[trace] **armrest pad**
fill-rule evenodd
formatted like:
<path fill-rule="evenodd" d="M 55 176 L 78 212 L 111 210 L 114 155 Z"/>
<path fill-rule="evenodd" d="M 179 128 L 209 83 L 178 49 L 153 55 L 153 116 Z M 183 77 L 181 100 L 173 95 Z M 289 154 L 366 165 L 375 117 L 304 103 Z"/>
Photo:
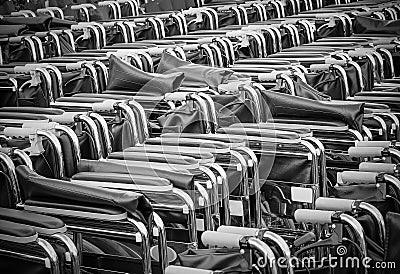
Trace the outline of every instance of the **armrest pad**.
<path fill-rule="evenodd" d="M 193 182 L 194 174 L 186 170 L 181 170 L 177 171 L 170 168 L 160 169 L 155 168 L 150 166 L 146 167 L 144 166 L 130 165 L 128 161 L 122 164 L 105 161 L 93 160 L 88 160 L 82 159 L 78 165 L 78 172 L 101 172 L 124 173 L 129 174 L 133 176 L 138 175 L 144 175 L 156 177 L 164 178 L 170 181 L 177 188 L 190 190 L 193 189 Z"/>
<path fill-rule="evenodd" d="M 69 201 L 74 204 L 84 203 L 92 205 L 93 207 L 100 206 L 108 206 L 121 208 L 132 214 L 143 216 L 142 220 L 145 224 L 152 212 L 152 208 L 147 199 L 141 194 L 134 192 L 121 191 L 108 189 L 91 187 L 55 179 L 49 179 L 39 175 L 26 166 L 21 165 L 16 168 L 17 175 L 21 190 L 24 195 L 23 199 L 26 200 L 30 199 L 35 200 L 39 199 L 57 201 L 57 199 L 62 199 L 66 201 Z M 137 214 L 139 212 L 142 214 Z"/>
<path fill-rule="evenodd" d="M 19 243 L 29 243 L 34 242 L 37 238 L 37 234 L 34 229 L 28 226 L 16 223 L 3 220 L 0 220 L 0 240 L 2 240 Z"/>
<path fill-rule="evenodd" d="M 91 172 L 83 172 L 75 174 L 72 178 L 72 182 L 76 181 L 80 181 L 103 182 L 112 183 L 120 185 L 123 184 L 134 185 L 140 189 L 146 189 L 146 187 L 152 187 L 152 189 L 161 191 L 166 188 L 169 190 L 171 189 L 171 183 L 166 179 L 143 175 L 137 175 L 127 174 L 113 173 Z M 109 188 L 113 188 L 111 185 Z M 119 187 L 115 187 L 118 189 Z"/>
<path fill-rule="evenodd" d="M 124 150 L 124 152 L 152 153 L 172 154 L 190 157 L 192 157 L 199 161 L 201 164 L 214 163 L 215 159 L 212 153 L 208 152 L 206 149 L 189 147 L 185 146 L 177 146 L 157 145 L 145 144 L 142 146 L 130 147 Z"/>
<path fill-rule="evenodd" d="M 228 127 L 235 128 L 244 128 L 259 129 L 263 130 L 264 129 L 271 130 L 288 131 L 296 133 L 302 137 L 309 136 L 312 134 L 310 129 L 306 127 L 294 124 L 290 124 L 270 123 L 262 123 L 258 124 L 252 123 L 247 123 L 243 124 L 239 123 L 237 124 L 233 124 Z"/>
<path fill-rule="evenodd" d="M 30 226 L 37 232 L 43 234 L 47 234 L 62 233 L 66 232 L 66 227 L 63 221 L 59 219 L 49 216 L 27 212 L 26 211 L 4 208 L 0 208 L 0 219 Z"/>
<path fill-rule="evenodd" d="M 229 145 L 230 148 L 234 148 L 241 147 L 246 145 L 245 140 L 240 138 L 234 138 L 227 134 L 208 134 L 188 133 L 165 133 L 160 136 L 163 138 L 175 138 L 194 139 L 205 140 L 218 142 L 222 142 Z"/>
<path fill-rule="evenodd" d="M 50 108 L 29 107 L 24 107 L 18 106 L 20 107 L 4 107 L 0 108 L 0 112 L 5 112 L 26 113 L 46 115 L 59 115 L 63 113 L 64 113 L 64 111 L 60 109 Z"/>
<path fill-rule="evenodd" d="M 199 162 L 192 157 L 168 154 L 157 153 L 133 152 L 113 152 L 107 157 L 110 159 L 118 159 L 138 161 L 143 161 L 174 164 L 185 165 L 191 165 L 196 164 Z"/>
<path fill-rule="evenodd" d="M 295 140 L 301 138 L 298 134 L 294 132 L 277 130 L 270 129 L 248 128 L 241 127 L 241 128 L 230 127 L 228 128 L 220 128 L 219 131 L 229 134 L 242 135 L 256 136 L 266 138 L 286 139 Z"/>
<path fill-rule="evenodd" d="M 174 137 L 175 136 L 168 137 L 164 136 L 160 138 L 151 138 L 146 141 L 147 144 L 167 145 L 171 146 L 172 145 L 176 146 L 197 147 L 213 150 L 213 149 L 218 150 L 229 150 L 229 146 L 223 142 L 207 140 L 202 140 L 198 139 L 188 138 L 178 136 Z"/>

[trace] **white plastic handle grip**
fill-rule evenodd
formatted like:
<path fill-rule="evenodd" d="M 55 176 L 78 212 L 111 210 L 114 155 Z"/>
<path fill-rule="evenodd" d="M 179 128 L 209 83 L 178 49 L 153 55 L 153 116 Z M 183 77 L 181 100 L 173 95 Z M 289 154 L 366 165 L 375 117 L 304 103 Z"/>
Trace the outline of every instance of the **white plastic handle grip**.
<path fill-rule="evenodd" d="M 316 210 L 306 209 L 297 209 L 294 214 L 294 219 L 295 217 L 296 222 L 303 223 L 324 224 L 328 224 L 332 223 L 332 217 L 335 212 L 335 211 Z"/>
<path fill-rule="evenodd" d="M 360 141 L 356 143 L 356 147 L 378 147 L 385 148 L 390 147 L 391 143 L 390 141 Z"/>
<path fill-rule="evenodd" d="M 372 157 L 381 157 L 383 152 L 384 148 L 380 147 L 350 147 L 348 150 L 348 155 L 351 157 L 359 158 Z"/>
<path fill-rule="evenodd" d="M 345 60 L 341 60 L 330 58 L 326 58 L 325 61 L 326 64 L 330 64 L 331 66 L 333 64 L 341 66 L 345 66 L 347 63 L 347 61 Z"/>
<path fill-rule="evenodd" d="M 29 128 L 45 130 L 50 130 L 54 129 L 57 124 L 56 122 L 42 122 L 32 121 L 30 122 L 25 122 L 22 126 L 22 128 Z"/>
<path fill-rule="evenodd" d="M 352 50 L 353 51 L 348 51 L 348 55 L 351 57 L 365 57 L 366 53 L 367 52 L 364 52 Z"/>
<path fill-rule="evenodd" d="M 105 101 L 97 103 L 93 103 L 92 106 L 92 110 L 95 112 L 110 112 L 115 110 L 115 106 L 118 102 L 115 100 L 105 100 Z"/>
<path fill-rule="evenodd" d="M 18 128 L 6 127 L 3 132 L 6 137 L 25 138 L 29 137 L 30 134 L 36 134 L 36 132 L 37 130 L 33 128 Z"/>
<path fill-rule="evenodd" d="M 378 173 L 374 172 L 370 172 L 352 171 L 345 171 L 340 174 L 343 184 L 347 185 L 352 184 L 375 184 Z"/>
<path fill-rule="evenodd" d="M 116 23 L 114 22 L 102 22 L 102 25 L 105 27 L 112 27 L 116 25 Z"/>
<path fill-rule="evenodd" d="M 165 274 L 211 274 L 214 272 L 210 270 L 208 270 L 198 269 L 186 267 L 178 266 L 169 265 L 165 270 Z"/>
<path fill-rule="evenodd" d="M 161 55 L 165 50 L 164 48 L 152 47 L 153 48 L 148 48 L 147 50 L 148 54 L 153 55 Z"/>
<path fill-rule="evenodd" d="M 171 93 L 166 93 L 164 96 L 165 100 L 170 101 L 184 101 L 186 100 L 188 95 L 192 93 L 190 92 L 175 92 Z"/>
<path fill-rule="evenodd" d="M 204 9 L 198 8 L 191 8 L 187 10 L 184 10 L 183 9 L 182 14 L 187 15 L 194 15 L 202 11 Z"/>
<path fill-rule="evenodd" d="M 258 74 L 258 80 L 261 82 L 269 82 L 276 81 L 277 76 L 281 73 L 275 70 L 269 73 L 262 73 Z"/>
<path fill-rule="evenodd" d="M 245 33 L 247 32 L 240 30 L 236 30 L 238 31 L 231 31 L 226 33 L 226 36 L 229 37 L 240 37 L 247 34 Z"/>
<path fill-rule="evenodd" d="M 197 43 L 201 44 L 205 44 L 212 43 L 214 38 L 215 37 L 204 37 L 206 38 L 201 38 L 197 40 Z"/>
<path fill-rule="evenodd" d="M 15 66 L 14 68 L 14 72 L 17 73 L 29 73 L 33 70 L 35 69 L 28 68 L 24 66 Z"/>
<path fill-rule="evenodd" d="M 49 115 L 47 116 L 51 121 L 56 122 L 62 124 L 69 124 L 75 122 L 76 117 L 84 113 L 80 112 L 64 112 L 63 114 L 59 115 Z"/>
<path fill-rule="evenodd" d="M 313 64 L 311 65 L 310 66 L 310 71 L 325 71 L 330 69 L 331 65 L 332 64 Z"/>
<path fill-rule="evenodd" d="M 395 164 L 385 163 L 377 163 L 362 162 L 359 166 L 359 170 L 363 172 L 376 172 L 390 174 L 390 175 L 394 175 L 396 169 L 396 165 Z"/>
<path fill-rule="evenodd" d="M 206 245 L 221 247 L 234 248 L 239 248 L 240 246 L 240 241 L 243 236 L 235 234 L 218 232 L 212 231 L 206 231 L 202 233 L 201 239 L 203 244 Z"/>
<path fill-rule="evenodd" d="M 316 209 L 321 210 L 325 210 L 346 211 L 351 211 L 355 202 L 355 200 L 348 199 L 332 198 L 323 197 L 319 197 L 316 201 Z"/>
<path fill-rule="evenodd" d="M 20 43 L 24 37 L 22 36 L 18 36 L 16 37 L 12 37 L 8 38 L 9 42 L 12 43 Z"/>
<path fill-rule="evenodd" d="M 29 64 L 25 64 L 25 66 L 23 66 L 29 70 L 34 70 L 38 68 L 45 68 L 45 67 L 50 65 L 47 63 L 33 63 Z"/>
<path fill-rule="evenodd" d="M 217 232 L 227 233 L 236 234 L 244 236 L 252 236 L 256 237 L 258 234 L 260 230 L 256 228 L 241 227 L 233 226 L 220 226 L 219 228 L 218 226 Z"/>
<path fill-rule="evenodd" d="M 69 63 L 65 65 L 66 70 L 68 71 L 75 70 L 79 70 L 81 69 L 84 62 L 78 62 L 76 63 Z"/>
<path fill-rule="evenodd" d="M 199 46 L 199 44 L 187 44 L 182 46 L 181 46 L 184 51 L 193 51 L 198 50 Z"/>
<path fill-rule="evenodd" d="M 240 86 L 242 86 L 244 83 L 240 81 L 233 81 L 235 82 L 231 82 L 224 84 L 220 84 L 218 87 L 219 90 L 230 91 L 238 91 Z"/>

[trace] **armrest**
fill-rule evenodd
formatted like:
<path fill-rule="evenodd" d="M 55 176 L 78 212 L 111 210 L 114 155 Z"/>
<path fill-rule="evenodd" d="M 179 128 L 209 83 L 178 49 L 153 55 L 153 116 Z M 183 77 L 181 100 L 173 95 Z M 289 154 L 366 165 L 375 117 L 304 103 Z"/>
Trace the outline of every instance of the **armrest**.
<path fill-rule="evenodd" d="M 158 191 L 168 191 L 172 190 L 172 186 L 170 182 L 166 179 L 143 175 L 122 174 L 118 173 L 89 172 L 88 172 L 83 172 L 73 175 L 71 182 L 74 183 L 78 183 L 88 185 L 92 185 L 98 187 L 105 187 L 111 189 L 117 189 L 147 191 L 157 192 Z"/>
<path fill-rule="evenodd" d="M 16 223 L 3 220 L 0 220 L 0 240 L 24 244 L 25 243 L 30 243 L 35 242 L 38 236 L 34 229 L 28 226 Z"/>
<path fill-rule="evenodd" d="M 64 113 L 64 111 L 60 109 L 51 108 L 47 108 L 29 107 L 20 106 L 18 107 L 4 107 L 0 108 L 0 112 L 22 113 L 38 114 L 45 115 L 59 115 L 63 113 Z"/>
<path fill-rule="evenodd" d="M 122 173 L 134 175 L 145 175 L 157 177 L 164 178 L 170 181 L 177 188 L 190 190 L 193 189 L 194 178 L 195 174 L 186 170 L 181 170 L 177 171 L 167 167 L 162 169 L 158 169 L 150 166 L 146 167 L 144 166 L 130 165 L 129 162 L 119 163 L 115 163 L 107 161 L 92 160 L 88 160 L 82 159 L 79 163 L 77 168 L 78 172 L 94 172 L 101 173 L 105 172 L 114 173 Z"/>
<path fill-rule="evenodd" d="M 16 112 L 0 112 L 0 119 L 11 119 L 16 121 L 25 120 L 33 120 L 48 121 L 48 120 L 47 116 L 42 114 L 26 113 L 21 112 L 21 109 L 18 113 Z"/>
<path fill-rule="evenodd" d="M 151 138 L 146 141 L 146 144 L 151 145 L 171 146 L 176 147 L 177 152 L 181 146 L 184 147 L 191 148 L 195 151 L 198 150 L 199 152 L 220 153 L 229 153 L 229 146 L 221 142 L 196 139 L 183 138 L 177 137 L 162 137 L 160 138 Z"/>
<path fill-rule="evenodd" d="M 291 140 L 295 140 L 301 138 L 298 134 L 294 132 L 277 130 L 269 129 L 252 128 L 238 127 L 237 128 L 233 127 L 229 127 L 227 128 L 221 128 L 217 131 L 222 132 L 223 132 L 227 134 L 242 135 L 254 136 L 266 138 L 287 139 Z"/>
<path fill-rule="evenodd" d="M 126 151 L 128 152 L 114 152 L 109 155 L 107 159 L 120 159 L 125 160 L 142 161 L 173 164 L 184 165 L 193 165 L 198 164 L 198 161 L 192 157 L 178 155 L 157 153 L 136 152 L 132 152 Z"/>
<path fill-rule="evenodd" d="M 0 219 L 8 221 L 26 225 L 31 227 L 37 232 L 41 234 L 50 235 L 57 233 L 62 233 L 66 232 L 66 227 L 64 223 L 60 220 L 56 218 L 44 215 L 32 213 L 24 211 L 12 209 L 4 208 L 0 208 Z"/>
<path fill-rule="evenodd" d="M 145 144 L 142 146 L 130 147 L 124 150 L 124 152 L 129 152 L 146 153 L 144 154 L 151 153 L 157 153 L 179 155 L 183 156 L 192 157 L 199 161 L 200 164 L 214 163 L 215 159 L 212 153 L 205 150 L 201 148 L 197 148 L 182 146 L 177 146 L 157 145 Z"/>
<path fill-rule="evenodd" d="M 276 124 L 286 124 L 295 126 L 300 127 L 306 127 L 311 129 L 312 130 L 319 129 L 317 130 L 324 129 L 329 129 L 336 130 L 339 128 L 348 129 L 348 127 L 344 122 L 336 121 L 313 120 L 299 118 L 292 117 L 294 118 L 275 118 L 269 122 Z"/>
<path fill-rule="evenodd" d="M 287 131 L 296 133 L 300 136 L 303 137 L 307 137 L 312 135 L 312 133 L 310 129 L 304 126 L 302 126 L 294 124 L 290 124 L 270 123 L 262 123 L 258 124 L 252 123 L 246 123 L 244 124 L 241 123 L 237 124 L 233 124 L 228 127 L 235 128 L 244 128 L 266 130 L 270 130 Z"/>
<path fill-rule="evenodd" d="M 132 214 L 139 215 L 144 217 L 142 221 L 146 223 L 152 211 L 152 207 L 143 195 L 135 192 L 131 192 L 91 187 L 55 179 L 49 179 L 39 175 L 26 166 L 21 165 L 16 168 L 17 175 L 21 190 L 24 195 L 24 200 L 41 200 L 54 201 L 61 200 L 68 201 L 72 204 L 77 204 L 81 203 L 95 207 L 102 206 L 115 207 L 123 209 Z M 137 214 L 138 211 L 142 214 Z"/>
<path fill-rule="evenodd" d="M 195 139 L 213 141 L 219 143 L 217 142 L 222 142 L 228 145 L 231 149 L 239 147 L 242 147 L 246 145 L 245 140 L 240 138 L 234 138 L 229 135 L 225 134 L 209 134 L 189 133 L 165 133 L 160 136 L 163 138 L 172 138 L 191 139 Z"/>

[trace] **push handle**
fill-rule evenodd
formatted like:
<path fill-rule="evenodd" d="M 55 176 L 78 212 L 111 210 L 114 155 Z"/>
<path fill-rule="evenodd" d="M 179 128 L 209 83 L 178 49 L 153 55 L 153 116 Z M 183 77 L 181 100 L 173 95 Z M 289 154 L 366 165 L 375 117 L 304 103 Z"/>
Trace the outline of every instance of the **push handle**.
<path fill-rule="evenodd" d="M 171 93 L 166 93 L 164 96 L 165 100 L 170 101 L 184 101 L 188 99 L 188 96 L 192 93 L 190 92 L 175 92 Z"/>
<path fill-rule="evenodd" d="M 218 86 L 218 90 L 226 91 L 230 91 L 230 92 L 234 91 L 238 91 L 240 86 L 244 85 L 242 81 L 233 81 L 235 82 L 230 82 L 225 84 L 221 84 Z"/>
<path fill-rule="evenodd" d="M 377 181 L 377 176 L 380 174 L 373 172 L 369 172 L 349 171 L 345 171 L 341 173 L 341 176 L 342 184 L 346 185 L 355 184 L 375 184 Z"/>
<path fill-rule="evenodd" d="M 258 234 L 260 230 L 256 228 L 241 227 L 233 226 L 220 226 L 219 228 L 218 226 L 217 232 L 227 233 L 240 235 L 245 236 L 254 236 L 254 237 L 258 236 Z"/>
<path fill-rule="evenodd" d="M 59 115 L 49 115 L 47 116 L 51 121 L 56 122 L 62 124 L 69 124 L 75 122 L 76 118 L 83 113 L 77 112 L 64 112 L 63 114 Z"/>
<path fill-rule="evenodd" d="M 14 72 L 17 73 L 26 74 L 24 73 L 29 73 L 33 70 L 35 70 L 30 68 L 29 68 L 25 66 L 15 66 L 14 68 Z"/>
<path fill-rule="evenodd" d="M 313 71 L 326 71 L 330 69 L 331 68 L 331 64 L 314 64 L 310 65 L 310 70 Z"/>
<path fill-rule="evenodd" d="M 290 72 L 288 71 L 280 71 L 274 70 L 269 73 L 262 73 L 258 74 L 258 80 L 261 82 L 269 82 L 276 81 L 276 80 L 278 77 L 278 75 L 285 74 L 290 74 Z"/>
<path fill-rule="evenodd" d="M 346 211 L 352 211 L 355 200 L 348 199 L 332 198 L 324 197 L 320 197 L 316 200 L 316 204 L 315 208 L 319 210 L 327 210 Z"/>
<path fill-rule="evenodd" d="M 226 36 L 229 37 L 240 37 L 246 35 L 247 33 L 246 31 L 238 30 L 236 31 L 231 31 L 226 33 Z"/>
<path fill-rule="evenodd" d="M 22 126 L 22 128 L 29 128 L 45 130 L 53 130 L 57 124 L 56 122 L 43 122 L 32 121 L 28 122 L 25 122 Z"/>
<path fill-rule="evenodd" d="M 188 44 L 181 46 L 184 51 L 194 51 L 199 49 L 199 44 L 195 43 L 197 44 Z"/>
<path fill-rule="evenodd" d="M 357 158 L 376 157 L 382 157 L 382 155 L 384 148 L 380 147 L 350 147 L 348 150 L 348 155 L 353 158 Z"/>
<path fill-rule="evenodd" d="M 161 55 L 165 50 L 165 48 L 151 47 L 153 48 L 148 48 L 147 50 L 148 54 L 153 55 Z"/>
<path fill-rule="evenodd" d="M 341 60 L 330 58 L 326 58 L 325 61 L 326 64 L 335 65 L 344 66 L 348 63 L 347 62 L 346 60 Z"/>
<path fill-rule="evenodd" d="M 104 100 L 106 101 L 95 103 L 93 103 L 92 108 L 93 111 L 96 112 L 111 112 L 115 110 L 115 107 L 118 102 L 115 100 Z"/>
<path fill-rule="evenodd" d="M 392 175 L 394 175 L 397 166 L 395 164 L 385 163 L 377 163 L 361 162 L 359 166 L 359 170 L 363 172 L 375 172 L 384 173 Z"/>
<path fill-rule="evenodd" d="M 85 62 L 78 62 L 74 63 L 71 63 L 65 64 L 65 67 L 67 71 L 78 70 L 80 70 L 82 67 L 84 63 Z"/>
<path fill-rule="evenodd" d="M 234 248 L 240 248 L 240 240 L 241 240 L 243 236 L 241 235 L 211 231 L 206 231 L 202 234 L 201 239 L 203 244 L 205 245 L 221 247 Z"/>
<path fill-rule="evenodd" d="M 197 43 L 201 44 L 205 44 L 212 43 L 214 38 L 215 37 L 207 37 L 205 38 L 201 38 L 197 40 Z"/>
<path fill-rule="evenodd" d="M 33 128 L 18 128 L 8 127 L 4 129 L 3 134 L 7 137 L 22 138 L 26 138 L 30 136 L 28 135 L 35 134 L 37 130 Z"/>
<path fill-rule="evenodd" d="M 303 223 L 324 224 L 328 224 L 332 223 L 332 217 L 335 212 L 335 211 L 318 210 L 304 209 L 297 209 L 294 214 L 294 219 L 295 217 L 296 222 Z"/>
<path fill-rule="evenodd" d="M 360 141 L 356 143 L 356 147 L 380 147 L 384 148 L 392 146 L 390 141 Z"/>

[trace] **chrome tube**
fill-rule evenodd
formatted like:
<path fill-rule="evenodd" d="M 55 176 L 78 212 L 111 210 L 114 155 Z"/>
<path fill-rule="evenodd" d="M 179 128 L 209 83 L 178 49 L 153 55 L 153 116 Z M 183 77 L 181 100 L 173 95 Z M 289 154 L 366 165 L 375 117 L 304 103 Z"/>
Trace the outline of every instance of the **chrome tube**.
<path fill-rule="evenodd" d="M 197 248 L 198 244 L 197 233 L 197 229 L 195 211 L 195 205 L 191 197 L 186 192 L 182 190 L 177 188 L 173 188 L 173 193 L 181 197 L 182 199 L 186 204 L 188 212 L 187 211 L 188 217 L 188 227 L 189 239 L 194 248 Z"/>
<path fill-rule="evenodd" d="M 38 137 L 39 136 L 43 136 L 47 138 L 53 145 L 56 151 L 56 155 L 58 164 L 58 174 L 55 174 L 55 176 L 58 176 L 58 180 L 59 179 L 63 178 L 65 174 L 64 169 L 64 161 L 62 147 L 59 141 L 55 135 L 49 131 L 37 130 Z"/>
<path fill-rule="evenodd" d="M 90 117 L 85 114 L 82 114 L 78 116 L 78 119 L 85 123 L 90 132 L 91 136 L 92 136 L 95 148 L 94 148 L 97 153 L 97 155 L 98 159 L 102 159 L 104 154 L 103 151 L 100 141 L 100 137 L 97 125 L 96 124 Z"/>
<path fill-rule="evenodd" d="M 359 222 L 353 217 L 347 214 L 343 213 L 339 216 L 340 221 L 348 225 L 352 230 L 357 241 L 359 245 L 360 250 L 362 253 L 363 258 L 367 257 L 368 256 L 367 251 L 365 235 L 364 230 Z"/>
<path fill-rule="evenodd" d="M 222 217 L 224 221 L 223 225 L 230 225 L 231 221 L 230 215 L 229 198 L 229 188 L 227 175 L 224 169 L 219 165 L 215 163 L 211 163 L 213 164 L 208 164 L 208 167 L 213 169 L 217 171 L 219 174 L 220 179 L 219 180 L 217 176 L 217 184 L 221 183 L 221 205 L 224 210 L 223 212 L 223 216 Z"/>
<path fill-rule="evenodd" d="M 278 247 L 281 251 L 283 256 L 286 260 L 287 264 L 287 270 L 288 274 L 294 274 L 294 270 L 290 262 L 291 256 L 291 252 L 289 247 L 286 241 L 279 235 L 270 231 L 265 231 L 262 236 L 263 241 L 264 240 L 273 242 L 277 248 Z"/>
<path fill-rule="evenodd" d="M 46 254 L 48 259 L 49 259 L 50 264 L 51 274 L 61 274 L 59 262 L 57 254 L 52 246 L 46 241 L 42 239 L 38 238 L 37 241 L 38 244 L 43 250 Z"/>
<path fill-rule="evenodd" d="M 270 247 L 265 243 L 261 240 L 254 237 L 252 237 L 248 239 L 248 243 L 249 247 L 253 248 L 260 252 L 263 256 L 264 261 L 265 265 L 269 269 L 268 273 L 273 274 L 278 274 L 278 268 L 276 264 L 276 259 L 274 253 Z"/>
<path fill-rule="evenodd" d="M 137 128 L 138 128 L 135 120 L 135 116 L 133 111 L 129 105 L 122 103 L 118 103 L 118 108 L 122 110 L 123 110 L 127 119 L 131 125 L 133 133 L 133 137 L 132 135 L 134 145 L 139 143 Z"/>
<path fill-rule="evenodd" d="M 194 184 L 201 197 L 203 200 L 204 206 L 203 204 L 204 210 L 204 230 L 206 231 L 210 230 L 214 230 L 212 226 L 212 214 L 211 210 L 210 199 L 206 190 L 200 183 L 196 182 Z"/>
<path fill-rule="evenodd" d="M 152 272 L 151 264 L 150 245 L 149 233 L 148 232 L 145 225 L 143 223 L 136 220 L 128 217 L 127 220 L 130 223 L 135 226 L 140 234 L 141 239 L 140 239 L 142 251 L 142 262 L 143 270 L 144 274 L 151 274 Z M 137 241 L 137 235 L 135 235 L 136 239 Z"/>
<path fill-rule="evenodd" d="M 80 274 L 80 264 L 81 266 L 80 256 L 78 253 L 78 249 L 70 238 L 64 234 L 60 233 L 55 234 L 50 236 L 51 238 L 55 238 L 63 242 L 63 243 L 67 248 L 70 257 L 71 269 L 71 274 Z"/>
<path fill-rule="evenodd" d="M 375 220 L 377 222 L 378 228 L 379 237 L 380 237 L 382 245 L 383 246 L 385 242 L 385 237 L 386 233 L 385 224 L 384 218 L 381 213 L 376 207 L 371 205 L 371 204 L 365 202 L 361 202 L 358 207 L 360 209 L 369 213 Z"/>
<path fill-rule="evenodd" d="M 100 124 L 103 138 L 105 143 L 106 151 L 103 151 L 103 157 L 106 158 L 112 151 L 112 144 L 109 131 L 108 130 L 108 126 L 106 121 L 102 116 L 97 113 L 93 112 L 89 112 L 88 114 L 90 118 L 94 119 L 95 120 Z"/>
<path fill-rule="evenodd" d="M 152 215 L 153 215 L 153 219 L 154 227 L 157 229 L 158 233 L 158 242 L 159 260 L 161 268 L 163 274 L 165 270 L 168 265 L 167 244 L 167 240 L 165 228 L 163 221 L 157 213 L 153 212 Z"/>
<path fill-rule="evenodd" d="M 1 161 L 6 165 L 8 170 L 6 172 L 11 180 L 12 185 L 11 186 L 12 188 L 13 194 L 15 197 L 16 201 L 15 201 L 17 204 L 21 202 L 22 201 L 21 199 L 19 186 L 17 176 L 15 172 L 15 166 L 12 160 L 4 153 L 0 152 L 0 161 Z"/>
<path fill-rule="evenodd" d="M 68 136 L 71 141 L 73 148 L 73 155 L 75 158 L 75 162 L 77 166 L 81 159 L 81 157 L 80 146 L 78 137 L 77 136 L 73 130 L 67 126 L 63 125 L 56 125 L 55 128 L 56 130 L 61 131 L 68 135 Z"/>

